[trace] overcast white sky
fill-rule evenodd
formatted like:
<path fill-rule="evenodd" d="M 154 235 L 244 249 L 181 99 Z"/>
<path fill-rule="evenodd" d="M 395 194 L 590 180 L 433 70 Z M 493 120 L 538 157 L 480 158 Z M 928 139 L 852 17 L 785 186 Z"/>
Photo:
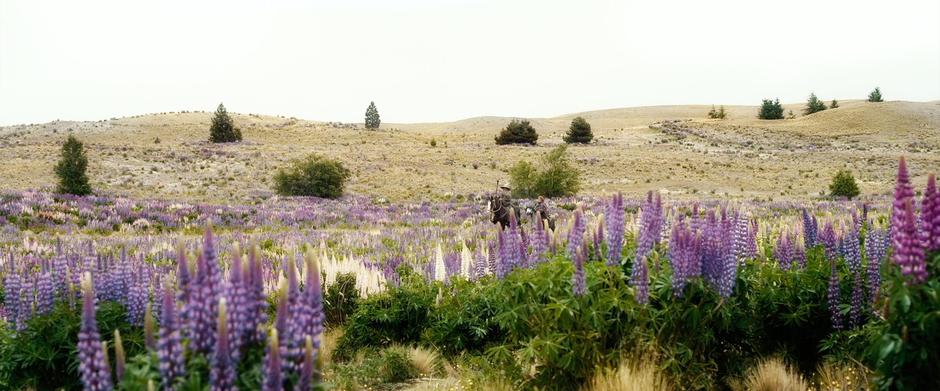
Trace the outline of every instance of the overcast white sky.
<path fill-rule="evenodd" d="M 409 0 L 261 1 L 84 1 L 0 0 L 0 124 L 43 122 L 59 119 L 89 120 L 162 111 L 211 110 L 222 100 L 231 111 L 293 116 L 322 121 L 361 122 L 368 102 L 374 99 L 385 122 L 447 121 L 482 115 L 536 117 L 615 107 L 669 104 L 758 104 L 761 98 L 778 97 L 787 102 L 802 101 L 813 90 L 824 100 L 864 98 L 874 86 L 881 86 L 887 100 L 940 100 L 940 1 L 772 1 L 511 1 Z"/>

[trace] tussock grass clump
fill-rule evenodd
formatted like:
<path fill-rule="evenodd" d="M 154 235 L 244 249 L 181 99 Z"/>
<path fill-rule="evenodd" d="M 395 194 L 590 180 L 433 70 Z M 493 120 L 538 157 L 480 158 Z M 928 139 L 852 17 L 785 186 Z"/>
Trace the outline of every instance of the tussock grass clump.
<path fill-rule="evenodd" d="M 667 381 L 654 364 L 649 362 L 642 364 L 638 364 L 628 361 L 624 361 L 615 369 L 608 368 L 602 369 L 596 373 L 592 379 L 581 389 L 584 391 L 667 391 L 671 389 Z"/>
<path fill-rule="evenodd" d="M 794 371 L 779 358 L 772 358 L 763 360 L 750 370 L 746 376 L 740 389 L 750 391 L 806 391 L 809 387 L 800 374 Z"/>

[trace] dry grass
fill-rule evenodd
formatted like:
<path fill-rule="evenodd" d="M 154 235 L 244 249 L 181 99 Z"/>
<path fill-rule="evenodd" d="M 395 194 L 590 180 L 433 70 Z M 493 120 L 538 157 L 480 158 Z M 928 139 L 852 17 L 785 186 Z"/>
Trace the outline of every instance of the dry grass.
<path fill-rule="evenodd" d="M 421 347 L 412 347 L 407 349 L 408 351 L 409 357 L 413 365 L 418 371 L 421 377 L 430 377 L 440 375 L 445 364 L 437 351 Z"/>
<path fill-rule="evenodd" d="M 585 391 L 664 391 L 671 390 L 665 378 L 659 371 L 657 367 L 652 362 L 647 360 L 642 364 L 634 364 L 629 361 L 623 361 L 617 369 L 600 369 L 583 389 Z"/>
<path fill-rule="evenodd" d="M 940 166 L 940 102 L 887 102 L 879 104 L 845 100 L 840 108 L 790 120 L 764 121 L 755 118 L 756 106 L 726 106 L 730 118 L 721 121 L 704 118 L 710 106 L 664 106 L 615 109 L 531 119 L 540 134 L 538 147 L 494 146 L 493 137 L 509 118 L 479 117 L 448 123 L 418 124 L 385 124 L 379 132 L 283 117 L 233 114 L 247 141 L 230 145 L 212 145 L 206 142 L 210 113 L 164 113 L 92 122 L 68 122 L 0 127 L 0 181 L 5 189 L 47 188 L 55 184 L 52 170 L 64 135 L 70 131 L 86 143 L 90 157 L 89 173 L 95 189 L 137 196 L 220 202 L 252 199 L 270 193 L 273 172 L 290 160 L 314 152 L 344 161 L 353 173 L 347 192 L 391 199 L 429 199 L 491 190 L 497 179 L 508 179 L 507 171 L 519 158 L 532 160 L 560 143 L 572 117 L 579 114 L 591 122 L 597 143 L 569 148 L 575 162 L 583 172 L 583 194 L 603 194 L 619 191 L 634 197 L 655 189 L 673 198 L 711 196 L 746 198 L 804 199 L 825 190 L 835 170 L 853 169 L 863 194 L 890 194 L 898 156 L 905 154 L 914 172 L 925 173 Z M 679 141 L 648 125 L 665 120 L 684 120 L 701 135 Z M 799 114 L 800 104 L 785 106 Z M 437 140 L 437 148 L 428 145 L 432 138 Z M 924 177 L 916 177 L 914 183 L 923 183 Z"/>
<path fill-rule="evenodd" d="M 783 361 L 778 358 L 772 358 L 763 360 L 750 370 L 744 379 L 742 383 L 733 388 L 743 391 L 805 391 L 809 389 L 808 385 L 801 375 L 790 368 Z"/>
<path fill-rule="evenodd" d="M 340 328 L 333 328 L 325 331 L 320 338 L 320 347 L 318 353 L 318 358 L 323 364 L 332 362 L 332 354 L 344 332 L 344 329 Z"/>
<path fill-rule="evenodd" d="M 847 364 L 825 363 L 818 368 L 816 376 L 814 380 L 813 389 L 820 391 L 854 391 L 867 390 L 871 389 L 868 374 L 869 371 L 863 366 L 856 364 Z"/>

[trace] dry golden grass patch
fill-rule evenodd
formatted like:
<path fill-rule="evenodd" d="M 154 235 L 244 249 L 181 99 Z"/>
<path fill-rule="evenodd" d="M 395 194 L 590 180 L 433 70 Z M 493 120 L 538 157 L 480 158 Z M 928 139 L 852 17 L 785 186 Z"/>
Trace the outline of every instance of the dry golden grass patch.
<path fill-rule="evenodd" d="M 642 361 L 641 365 L 630 360 L 625 360 L 615 369 L 608 368 L 600 369 L 582 390 L 587 391 L 667 391 L 671 389 L 667 380 L 652 361 Z"/>
<path fill-rule="evenodd" d="M 798 372 L 788 366 L 780 358 L 770 358 L 761 361 L 749 370 L 742 382 L 738 384 L 732 385 L 732 389 L 743 391 L 807 391 L 809 387 L 807 383 Z"/>

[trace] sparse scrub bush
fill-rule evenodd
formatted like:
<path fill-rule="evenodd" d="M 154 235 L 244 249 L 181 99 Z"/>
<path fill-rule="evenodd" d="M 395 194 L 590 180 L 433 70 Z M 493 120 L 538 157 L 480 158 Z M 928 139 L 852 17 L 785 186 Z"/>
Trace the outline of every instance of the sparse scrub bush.
<path fill-rule="evenodd" d="M 57 192 L 65 194 L 82 195 L 87 195 L 92 193 L 86 172 L 87 166 L 87 157 L 82 142 L 78 141 L 74 136 L 69 135 L 66 141 L 63 145 L 60 159 L 55 168 L 55 172 L 58 178 Z"/>
<path fill-rule="evenodd" d="M 281 195 L 292 196 L 312 196 L 324 198 L 338 198 L 343 194 L 345 183 L 351 174 L 341 163 L 312 153 L 304 159 L 293 161 L 289 167 L 280 169 L 274 177 L 276 192 Z"/>
<path fill-rule="evenodd" d="M 563 140 L 567 143 L 579 143 L 586 144 L 591 142 L 594 136 L 591 130 L 591 126 L 583 117 L 575 117 L 571 123 L 568 131 Z"/>
<path fill-rule="evenodd" d="M 827 108 L 824 102 L 818 99 L 818 97 L 813 93 L 811 93 L 807 101 L 806 107 L 803 111 L 803 115 L 807 115 L 826 110 Z"/>
<path fill-rule="evenodd" d="M 831 101 L 830 108 L 834 109 L 840 107 L 837 100 L 835 99 L 834 99 Z"/>
<path fill-rule="evenodd" d="M 764 99 L 760 108 L 758 118 L 766 120 L 770 120 L 783 119 L 783 108 L 778 98 L 772 101 L 768 99 Z"/>
<path fill-rule="evenodd" d="M 566 145 L 560 145 L 542 157 L 540 164 L 538 168 L 526 161 L 520 161 L 513 166 L 510 171 L 510 176 L 513 187 L 513 192 L 515 196 L 532 198 L 537 196 L 558 197 L 576 194 L 580 187 L 580 174 L 577 168 L 573 166 L 569 160 Z"/>
<path fill-rule="evenodd" d="M 726 112 L 724 107 L 722 104 L 718 110 L 715 109 L 714 104 L 711 109 L 708 113 L 708 118 L 713 119 L 725 119 L 726 117 Z"/>
<path fill-rule="evenodd" d="M 843 197 L 849 199 L 851 199 L 859 195 L 860 192 L 853 175 L 849 170 L 840 170 L 835 175 L 829 187 L 831 197 Z"/>
<path fill-rule="evenodd" d="M 538 139 L 538 135 L 535 129 L 528 120 L 516 120 L 514 119 L 495 137 L 496 145 L 517 144 L 526 144 L 535 145 Z"/>
<path fill-rule="evenodd" d="M 226 109 L 222 103 L 220 103 L 211 122 L 210 131 L 210 141 L 214 143 L 225 143 L 242 141 L 242 135 L 240 130 L 235 127 L 233 119 L 228 114 Z"/>

